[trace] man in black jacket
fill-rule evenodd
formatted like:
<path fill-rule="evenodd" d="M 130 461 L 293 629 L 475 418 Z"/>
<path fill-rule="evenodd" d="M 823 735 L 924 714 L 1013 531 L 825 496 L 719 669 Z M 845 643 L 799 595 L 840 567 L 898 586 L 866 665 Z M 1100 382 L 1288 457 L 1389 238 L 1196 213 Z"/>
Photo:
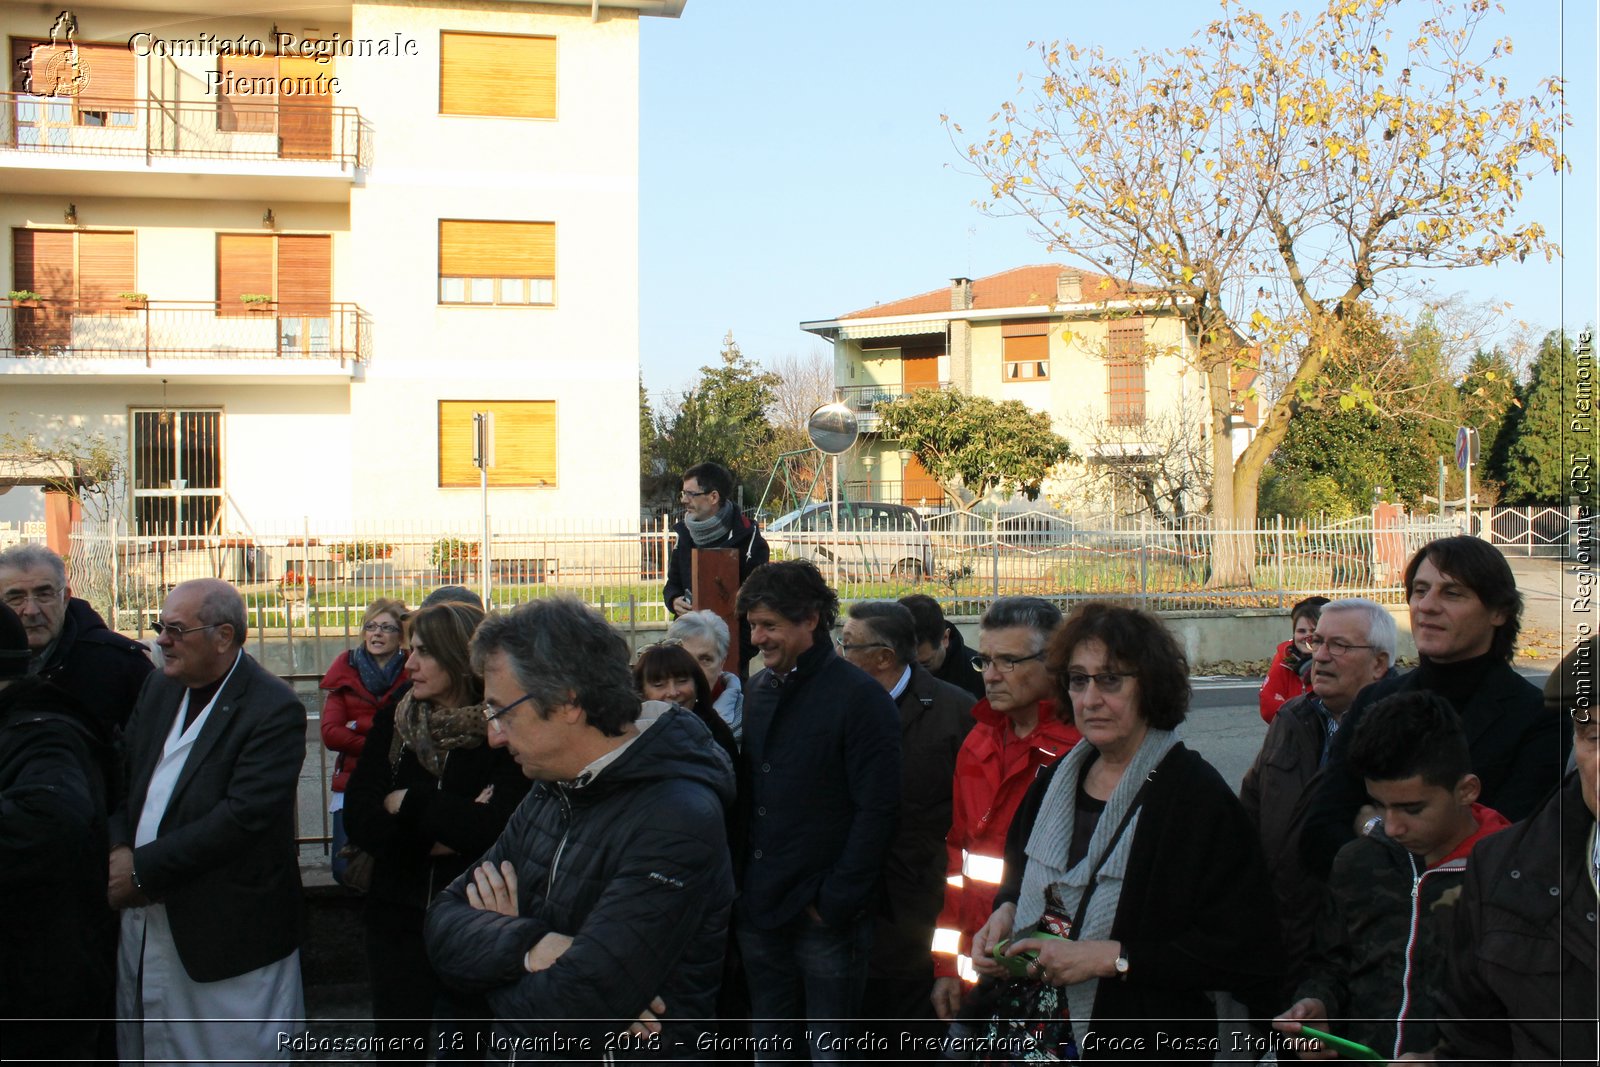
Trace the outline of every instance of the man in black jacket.
<path fill-rule="evenodd" d="M 1382 823 L 1376 807 L 1369 802 L 1362 780 L 1346 765 L 1345 752 L 1367 706 L 1392 693 L 1420 689 L 1436 692 L 1450 702 L 1460 716 L 1468 738 L 1474 772 L 1482 783 L 1481 802 L 1514 821 L 1526 818 L 1559 783 L 1572 739 L 1556 714 L 1546 711 L 1540 690 L 1511 669 L 1522 604 L 1512 572 L 1499 551 L 1476 537 L 1459 536 L 1434 540 L 1419 550 L 1407 566 L 1405 578 L 1412 633 L 1421 661 L 1416 671 L 1363 688 L 1342 722 L 1315 793 L 1311 797 L 1299 845 L 1306 870 L 1325 880 L 1338 850 L 1360 832 L 1370 832 Z"/>
<path fill-rule="evenodd" d="M 535 601 L 482 622 L 472 641 L 472 664 L 484 677 L 489 744 L 506 747 L 534 785 L 484 859 L 459 877 L 431 904 L 425 931 L 429 957 L 442 979 L 466 992 L 484 994 L 496 1018 L 491 1059 L 611 1060 L 619 1032 L 634 1022 L 637 1041 L 621 1047 L 673 1058 L 706 1059 L 704 1022 L 714 1014 L 734 888 L 723 814 L 735 795 L 731 762 L 695 714 L 660 702 L 640 703 L 629 672 L 627 646 L 594 610 L 569 597 Z"/>
<path fill-rule="evenodd" d="M 17 613 L 27 633 L 31 657 L 28 672 L 53 682 L 112 728 L 125 726 L 146 676 L 154 669 L 143 645 L 111 630 L 88 602 L 72 596 L 63 559 L 44 545 L 19 544 L 0 552 L 0 600 Z"/>
<path fill-rule="evenodd" d="M 106 814 L 106 773 L 111 755 L 107 727 L 56 686 L 26 674 L 30 652 L 24 627 L 12 609 L 0 604 L 0 898 L 6 901 L 0 920 L 0 1050 L 16 1061 L 63 1059 L 88 1061 L 108 1054 L 110 1031 L 101 1023 L 113 1010 L 114 920 L 105 900 Z"/>
<path fill-rule="evenodd" d="M 871 944 L 873 896 L 893 833 L 900 800 L 900 717 L 887 691 L 867 674 L 835 654 L 829 637 L 838 600 L 811 562 L 787 561 L 759 567 L 740 589 L 736 606 L 748 619 L 765 668 L 751 680 L 745 709 L 744 750 L 751 787 L 740 803 L 745 839 L 740 854 L 743 879 L 735 922 L 750 987 L 754 1034 L 773 1043 L 758 1053 L 757 1062 L 789 1061 L 808 1042 L 813 1061 L 849 1059 L 849 1049 L 832 1043 L 859 1013 Z"/>
<path fill-rule="evenodd" d="M 944 899 L 947 859 L 945 841 L 952 818 L 952 786 L 957 754 L 974 723 L 972 694 L 935 678 L 915 660 L 915 629 L 911 612 L 902 604 L 891 601 L 859 601 L 850 607 L 838 647 L 844 657 L 873 677 L 895 700 L 900 716 L 903 774 L 898 826 L 885 859 L 863 1015 L 878 1022 L 877 1032 L 894 1037 L 904 1021 L 934 1018 L 931 996 L 935 974 L 930 947 Z M 898 1058 L 904 1051 L 892 1041 L 883 1058 Z"/>
<path fill-rule="evenodd" d="M 982 677 L 971 661 L 971 655 L 958 628 L 946 620 L 937 601 L 927 594 L 913 594 L 900 599 L 900 603 L 910 610 L 916 626 L 916 659 L 935 678 L 971 693 L 975 701 L 984 697 L 985 693 Z"/>
<path fill-rule="evenodd" d="M 739 575 L 741 585 L 757 567 L 769 561 L 769 548 L 753 521 L 744 514 L 733 498 L 734 482 L 732 474 L 719 464 L 707 462 L 691 467 L 683 476 L 681 498 L 685 508 L 682 518 L 674 527 L 676 541 L 668 564 L 664 595 L 666 605 L 675 618 L 698 608 L 692 602 L 692 553 L 694 549 L 735 549 L 739 555 Z M 738 673 L 743 678 L 749 660 L 755 653 L 747 621 L 741 616 L 738 625 L 739 634 Z"/>

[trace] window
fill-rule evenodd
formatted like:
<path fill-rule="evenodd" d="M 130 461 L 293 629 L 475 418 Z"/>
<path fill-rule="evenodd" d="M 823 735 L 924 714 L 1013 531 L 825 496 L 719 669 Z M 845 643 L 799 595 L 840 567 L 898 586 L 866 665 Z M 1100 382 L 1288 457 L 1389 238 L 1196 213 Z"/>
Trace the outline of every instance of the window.
<path fill-rule="evenodd" d="M 13 230 L 13 288 L 39 292 L 43 306 L 13 311 L 17 347 L 28 351 L 67 350 L 73 343 L 73 316 L 123 313 L 119 293 L 135 290 L 135 238 L 132 232 L 17 229 Z"/>
<path fill-rule="evenodd" d="M 70 142 L 58 127 L 74 124 L 85 127 L 135 127 L 135 67 L 133 54 L 126 44 L 66 43 L 13 38 L 11 52 L 15 91 L 37 98 L 53 98 L 49 104 L 25 98 L 18 101 L 16 138 L 19 147 L 46 144 L 61 148 Z"/>
<path fill-rule="evenodd" d="M 1107 417 L 1110 424 L 1116 426 L 1142 425 L 1145 421 L 1145 340 L 1143 320 L 1135 319 L 1111 323 L 1110 327 L 1107 357 Z"/>
<path fill-rule="evenodd" d="M 554 304 L 555 245 L 555 223 L 547 222 L 444 220 L 439 223 L 439 302 L 445 304 L 521 306 L 550 306 Z"/>
<path fill-rule="evenodd" d="M 556 42 L 554 37 L 505 35 L 442 31 L 440 55 L 440 114 L 452 115 L 537 118 L 556 118 Z"/>
<path fill-rule="evenodd" d="M 1049 379 L 1048 335 L 1035 336 L 1003 337 L 1003 378 L 1007 382 Z"/>
<path fill-rule="evenodd" d="M 221 410 L 147 410 L 135 409 L 130 412 L 132 453 L 131 477 L 133 522 L 135 536 L 199 536 L 217 531 L 223 496 L 221 452 Z"/>
<path fill-rule="evenodd" d="M 440 400 L 439 405 L 439 487 L 477 487 L 480 483 L 479 469 L 474 465 L 474 412 L 487 411 L 494 415 L 494 465 L 488 472 L 488 484 L 492 486 L 555 488 L 556 482 L 556 405 L 554 401 L 504 401 Z"/>

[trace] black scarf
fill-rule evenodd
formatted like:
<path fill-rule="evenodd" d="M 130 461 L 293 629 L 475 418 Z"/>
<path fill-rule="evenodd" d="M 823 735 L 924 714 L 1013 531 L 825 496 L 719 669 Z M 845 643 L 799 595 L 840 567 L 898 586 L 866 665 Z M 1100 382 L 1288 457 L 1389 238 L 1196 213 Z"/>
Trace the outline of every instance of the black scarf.
<path fill-rule="evenodd" d="M 351 650 L 350 660 L 359 675 L 362 686 L 375 698 L 381 699 L 393 686 L 404 668 L 406 657 L 399 649 L 392 655 L 386 665 L 380 665 L 362 644 Z"/>

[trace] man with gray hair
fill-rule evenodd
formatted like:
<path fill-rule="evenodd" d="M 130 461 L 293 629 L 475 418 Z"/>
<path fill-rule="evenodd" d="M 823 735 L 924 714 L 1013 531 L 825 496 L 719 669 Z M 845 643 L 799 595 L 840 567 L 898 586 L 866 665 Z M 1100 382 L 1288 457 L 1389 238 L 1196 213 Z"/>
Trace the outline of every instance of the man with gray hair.
<path fill-rule="evenodd" d="M 128 793 L 110 816 L 109 904 L 122 911 L 117 983 L 118 1047 L 122 1061 L 288 1060 L 304 1018 L 299 955 L 302 899 L 295 825 L 298 778 L 306 748 L 306 712 L 293 690 L 245 654 L 245 605 L 236 588 L 215 578 L 181 582 L 167 597 L 155 626 L 164 655 L 163 672 L 146 683 L 126 730 Z"/>
<path fill-rule="evenodd" d="M 609 1036 L 633 1024 L 639 1049 L 695 1048 L 699 1022 L 713 1017 L 734 890 L 723 810 L 734 798 L 734 775 L 727 757 L 695 714 L 659 701 L 640 702 L 632 684 L 626 643 L 594 610 L 567 596 L 535 601 L 483 621 L 471 642 L 473 667 L 483 674 L 489 745 L 507 748 L 534 785 L 488 854 L 433 900 L 425 930 L 429 958 L 443 980 L 465 991 L 485 995 L 493 1012 L 497 1055 L 601 1060 Z"/>
<path fill-rule="evenodd" d="M 970 959 L 972 936 L 989 920 L 1004 868 L 1004 845 L 1010 822 L 1039 769 L 1058 761 L 1081 737 L 1077 729 L 1057 716 L 1050 673 L 1045 662 L 1047 647 L 1063 616 L 1053 604 L 1034 596 L 997 598 L 980 619 L 979 651 L 971 661 L 982 677 L 986 695 L 972 710 L 976 723 L 958 752 L 953 788 L 951 824 L 947 836 L 947 879 L 943 907 L 931 945 L 936 976 L 932 1003 L 940 1019 L 951 1020 L 987 1010 L 981 1005 L 962 1006 L 977 978 Z"/>
<path fill-rule="evenodd" d="M 27 672 L 57 685 L 110 727 L 118 730 L 126 723 L 147 675 L 154 669 L 143 645 L 109 629 L 102 618 L 87 601 L 73 596 L 63 559 L 46 546 L 23 542 L 0 551 L 0 600 L 18 615 L 26 631 L 31 655 Z"/>
<path fill-rule="evenodd" d="M 902 1021 L 931 1018 L 934 974 L 929 947 L 943 902 L 946 871 L 945 837 L 951 822 L 951 798 L 957 753 L 972 726 L 973 695 L 935 677 L 917 661 L 917 634 L 912 612 L 904 604 L 891 601 L 861 601 L 850 606 L 838 647 L 843 656 L 887 689 L 899 710 L 903 766 L 898 825 L 884 860 L 883 893 L 876 918 L 863 1013 L 866 1019 Z"/>
<path fill-rule="evenodd" d="M 1311 692 L 1286 701 L 1277 711 L 1256 759 L 1242 781 L 1239 797 L 1260 836 L 1278 907 L 1292 979 L 1297 982 L 1310 947 L 1323 884 L 1306 870 L 1299 857 L 1299 829 L 1314 790 L 1307 788 L 1327 761 L 1329 750 L 1342 718 L 1362 689 L 1392 673 L 1397 641 L 1396 621 L 1383 606 L 1364 598 L 1348 598 L 1324 603 L 1312 637 Z"/>

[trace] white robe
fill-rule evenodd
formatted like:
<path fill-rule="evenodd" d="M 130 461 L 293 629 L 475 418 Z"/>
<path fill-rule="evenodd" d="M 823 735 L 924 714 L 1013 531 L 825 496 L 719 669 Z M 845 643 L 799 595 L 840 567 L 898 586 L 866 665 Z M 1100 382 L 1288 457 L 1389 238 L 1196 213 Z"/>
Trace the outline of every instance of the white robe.
<path fill-rule="evenodd" d="M 298 949 L 283 959 L 242 975 L 215 982 L 195 982 L 187 976 L 174 944 L 165 906 L 158 903 L 123 911 L 118 959 L 117 1007 L 119 1056 L 124 1061 L 211 1063 L 245 1060 L 290 1060 L 289 1041 L 304 1031 L 304 1006 Z M 190 695 L 185 693 L 152 779 L 135 835 L 134 848 L 154 840 L 190 750 L 227 683 L 228 678 L 187 730 L 183 727 Z"/>

